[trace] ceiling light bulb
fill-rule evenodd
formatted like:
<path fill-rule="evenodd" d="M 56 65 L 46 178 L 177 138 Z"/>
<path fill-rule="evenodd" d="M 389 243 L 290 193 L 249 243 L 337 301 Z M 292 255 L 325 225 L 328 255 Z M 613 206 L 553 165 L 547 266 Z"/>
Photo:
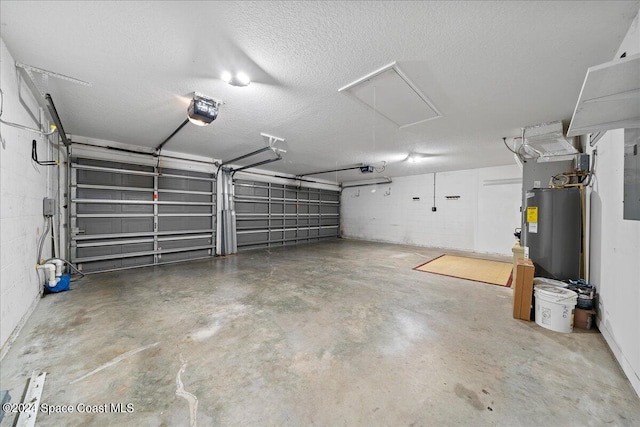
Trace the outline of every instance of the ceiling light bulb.
<path fill-rule="evenodd" d="M 209 124 L 207 123 L 197 119 L 191 118 L 193 117 L 188 117 L 188 120 L 192 123 L 199 126 L 205 126 Z"/>
<path fill-rule="evenodd" d="M 248 75 L 243 72 L 238 72 L 236 75 L 236 80 L 239 86 L 240 85 L 245 86 L 249 85 L 250 81 L 250 79 Z"/>
<path fill-rule="evenodd" d="M 221 75 L 221 80 L 222 80 L 231 85 L 241 87 L 248 86 L 251 82 L 249 77 L 246 73 L 242 72 L 238 72 L 234 75 L 227 71 L 224 71 Z"/>
<path fill-rule="evenodd" d="M 226 71 L 225 71 L 221 74 L 221 78 L 224 82 L 229 83 L 231 82 L 232 76 L 230 72 Z"/>

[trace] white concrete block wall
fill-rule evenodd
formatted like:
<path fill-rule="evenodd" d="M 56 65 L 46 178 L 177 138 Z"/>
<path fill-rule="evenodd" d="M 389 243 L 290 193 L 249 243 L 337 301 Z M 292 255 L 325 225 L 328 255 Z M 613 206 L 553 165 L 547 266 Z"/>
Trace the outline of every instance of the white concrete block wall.
<path fill-rule="evenodd" d="M 54 197 L 56 185 L 55 169 L 37 165 L 31 161 L 31 141 L 35 138 L 38 142 L 39 159 L 44 160 L 52 155 L 53 147 L 45 141 L 42 136 L 2 124 L 0 131 L 6 146 L 0 147 L 0 346 L 4 349 L 9 337 L 30 313 L 39 298 L 43 274 L 36 271 L 37 245 L 38 239 L 46 223 L 42 213 L 42 201 L 45 196 Z M 37 127 L 20 102 L 18 96 L 18 82 L 14 60 L 4 43 L 0 39 L 0 86 L 3 92 L 3 120 L 31 127 Z M 37 105 L 24 86 L 20 92 L 33 111 L 37 111 Z M 43 252 L 43 257 L 49 258 L 51 254 L 49 237 Z"/>
<path fill-rule="evenodd" d="M 512 232 L 520 223 L 521 171 L 516 165 L 436 173 L 436 212 L 432 212 L 434 189 L 434 174 L 428 174 L 394 178 L 391 184 L 344 189 L 341 198 L 341 228 L 343 237 L 415 245 L 447 248 L 510 255 L 514 240 Z M 460 196 L 459 200 L 447 200 L 445 196 Z"/>
<path fill-rule="evenodd" d="M 625 373 L 640 397 L 640 221 L 623 219 L 624 145 L 624 129 L 607 131 L 594 148 L 587 148 L 590 154 L 597 149 L 597 158 L 593 188 L 588 191 L 591 218 L 590 235 L 590 281 L 597 286 L 600 295 L 598 309 L 598 326 Z M 631 26 L 615 57 L 619 58 L 622 52 L 627 52 L 627 57 L 640 52 L 640 11 Z"/>

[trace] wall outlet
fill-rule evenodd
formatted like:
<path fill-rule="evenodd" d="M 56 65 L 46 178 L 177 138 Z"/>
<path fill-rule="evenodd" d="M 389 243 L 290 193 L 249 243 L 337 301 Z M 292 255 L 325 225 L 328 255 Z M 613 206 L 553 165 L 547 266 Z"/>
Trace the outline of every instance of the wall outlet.
<path fill-rule="evenodd" d="M 539 180 L 535 181 L 534 182 L 533 188 L 541 188 L 541 181 L 537 181 Z"/>

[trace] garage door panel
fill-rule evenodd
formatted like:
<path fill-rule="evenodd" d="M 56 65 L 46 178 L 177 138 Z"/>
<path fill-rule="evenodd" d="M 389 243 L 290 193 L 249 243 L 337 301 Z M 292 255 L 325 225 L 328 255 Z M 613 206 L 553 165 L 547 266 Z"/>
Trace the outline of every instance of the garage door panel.
<path fill-rule="evenodd" d="M 120 175 L 119 185 L 127 187 L 144 188 L 153 188 L 153 177 L 148 176 L 128 175 Z"/>
<path fill-rule="evenodd" d="M 212 244 L 212 240 L 211 237 L 205 238 L 185 238 L 189 236 L 178 236 L 184 238 L 184 240 L 180 240 L 162 241 L 158 242 L 159 249 L 162 250 L 184 248 L 202 247 L 207 246 Z"/>
<path fill-rule="evenodd" d="M 320 229 L 320 236 L 325 237 L 332 237 L 337 236 L 338 229 L 337 227 L 333 228 L 333 227 L 328 228 L 324 228 L 324 227 Z"/>
<path fill-rule="evenodd" d="M 281 231 L 273 231 L 269 233 L 269 240 L 274 241 L 276 241 L 280 240 L 284 238 L 284 233 Z"/>
<path fill-rule="evenodd" d="M 237 221 L 237 230 L 247 229 L 264 228 L 269 228 L 269 219 L 257 220 L 245 220 L 238 218 Z"/>
<path fill-rule="evenodd" d="M 338 223 L 338 217 L 322 217 L 320 220 L 320 224 L 323 226 L 332 225 L 337 225 Z"/>
<path fill-rule="evenodd" d="M 268 197 L 269 193 L 269 189 L 264 187 L 250 186 L 246 184 L 239 184 L 235 186 L 235 194 L 241 196 L 265 197 Z"/>
<path fill-rule="evenodd" d="M 150 203 L 153 202 L 153 195 L 151 191 L 140 192 L 134 191 L 122 191 L 120 195 L 120 200 L 135 201 L 145 201 Z"/>
<path fill-rule="evenodd" d="M 340 202 L 339 201 L 339 193 L 337 192 L 322 192 L 321 195 L 321 200 L 324 201 L 336 203 Z"/>
<path fill-rule="evenodd" d="M 292 244 L 338 236 L 335 228 L 320 230 L 321 223 L 325 226 L 333 226 L 339 224 L 339 203 L 331 203 L 339 200 L 339 192 L 295 187 L 268 183 L 236 180 L 235 194 L 236 224 L 238 232 L 238 247 L 242 249 L 255 248 L 265 246 Z M 252 215 L 264 215 L 265 219 L 258 222 Z M 256 198 L 258 195 L 266 200 Z"/>
<path fill-rule="evenodd" d="M 235 209 L 237 213 L 262 213 L 264 214 L 269 213 L 269 207 L 268 203 L 239 202 L 236 202 Z"/>
<path fill-rule="evenodd" d="M 102 172 L 96 171 L 78 170 L 78 181 L 85 184 L 98 185 L 104 185 L 115 186 L 120 185 L 120 180 L 119 176 L 112 173 Z"/>
<path fill-rule="evenodd" d="M 146 252 L 153 251 L 153 241 L 147 243 L 127 244 L 106 246 L 88 247 L 78 248 L 78 255 L 80 258 L 93 257 L 104 255 L 127 254 L 127 253 Z"/>
<path fill-rule="evenodd" d="M 107 214 L 117 214 L 122 213 L 121 209 L 121 205 L 109 204 L 96 204 L 78 203 L 76 206 L 77 213 L 82 214 L 96 214 L 100 213 Z"/>
<path fill-rule="evenodd" d="M 104 261 L 96 261 L 88 263 L 78 263 L 78 268 L 82 271 L 87 273 L 104 271 L 109 270 L 115 269 L 122 268 L 122 264 L 121 260 L 106 260 Z"/>
<path fill-rule="evenodd" d="M 161 189 L 177 190 L 192 191 L 202 191 L 204 192 L 211 191 L 211 182 L 207 181 L 191 180 L 162 177 L 158 177 L 158 188 Z"/>
<path fill-rule="evenodd" d="M 162 263 L 174 262 L 183 261 L 208 257 L 212 255 L 211 251 L 205 250 L 198 250 L 196 251 L 190 251 L 162 254 L 160 258 Z"/>
<path fill-rule="evenodd" d="M 320 208 L 320 213 L 325 214 L 334 214 L 338 213 L 339 209 L 338 206 L 334 205 L 321 205 Z"/>
<path fill-rule="evenodd" d="M 260 243 L 264 242 L 265 243 L 269 241 L 269 232 L 256 232 L 258 233 L 244 234 L 237 234 L 237 243 L 239 247 L 240 247 L 246 244 L 251 245 L 251 244 Z"/>
<path fill-rule="evenodd" d="M 296 205 L 292 204 L 288 204 L 284 206 L 285 212 L 287 214 L 293 214 L 297 213 Z"/>
<path fill-rule="evenodd" d="M 145 232 L 153 232 L 153 218 L 129 218 L 122 222 L 122 232 L 126 233 Z"/>
<path fill-rule="evenodd" d="M 89 159 L 73 158 L 72 172 L 71 203 L 71 258 L 80 264 L 85 271 L 94 272 L 162 263 L 168 260 L 187 260 L 193 257 L 210 256 L 215 253 L 215 208 L 214 199 L 215 181 L 212 174 L 172 169 L 160 169 L 160 177 L 152 166 Z M 159 196 L 154 202 L 154 190 Z"/>
<path fill-rule="evenodd" d="M 212 203 L 212 194 L 200 194 L 178 193 L 166 193 L 160 192 L 158 199 L 158 201 L 163 202 L 167 201 L 174 202 L 189 202 L 208 203 Z"/>
<path fill-rule="evenodd" d="M 165 232 L 199 230 L 212 229 L 212 222 L 211 217 L 160 217 L 158 220 L 158 231 Z"/>
<path fill-rule="evenodd" d="M 213 208 L 210 204 L 210 206 L 175 205 L 158 205 L 158 212 L 161 214 L 169 213 L 198 214 L 210 214 L 213 212 Z"/>
<path fill-rule="evenodd" d="M 109 189 L 81 188 L 78 188 L 77 193 L 77 198 L 82 199 L 112 200 L 138 200 L 152 202 L 153 200 L 153 194 L 151 189 L 143 192 L 137 191 L 125 191 Z"/>
<path fill-rule="evenodd" d="M 153 204 L 136 205 L 138 204 L 125 204 L 121 206 L 121 212 L 124 214 L 140 214 L 144 213 L 153 214 Z"/>
<path fill-rule="evenodd" d="M 90 199 L 113 200 L 120 200 L 121 196 L 119 191 L 111 190 L 103 190 L 84 188 L 78 188 L 77 193 L 77 197 L 80 199 Z"/>
<path fill-rule="evenodd" d="M 79 230 L 82 235 L 86 234 L 90 235 L 97 234 L 105 234 L 118 233 L 122 232 L 121 228 L 122 228 L 120 219 L 109 219 L 83 218 L 79 218 L 77 224 Z"/>
<path fill-rule="evenodd" d="M 147 218 L 130 218 L 125 221 L 120 218 L 80 218 L 78 221 L 78 227 L 81 232 L 80 236 L 102 235 L 106 234 L 123 233 L 130 233 L 153 232 L 153 217 Z"/>

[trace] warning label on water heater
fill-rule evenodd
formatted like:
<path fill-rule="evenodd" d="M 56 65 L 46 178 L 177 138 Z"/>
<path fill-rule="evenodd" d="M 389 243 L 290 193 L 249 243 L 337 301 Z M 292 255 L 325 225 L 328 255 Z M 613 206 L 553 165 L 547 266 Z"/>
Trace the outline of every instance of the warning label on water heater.
<path fill-rule="evenodd" d="M 527 207 L 527 213 L 528 231 L 531 233 L 537 233 L 538 219 L 538 207 Z"/>

